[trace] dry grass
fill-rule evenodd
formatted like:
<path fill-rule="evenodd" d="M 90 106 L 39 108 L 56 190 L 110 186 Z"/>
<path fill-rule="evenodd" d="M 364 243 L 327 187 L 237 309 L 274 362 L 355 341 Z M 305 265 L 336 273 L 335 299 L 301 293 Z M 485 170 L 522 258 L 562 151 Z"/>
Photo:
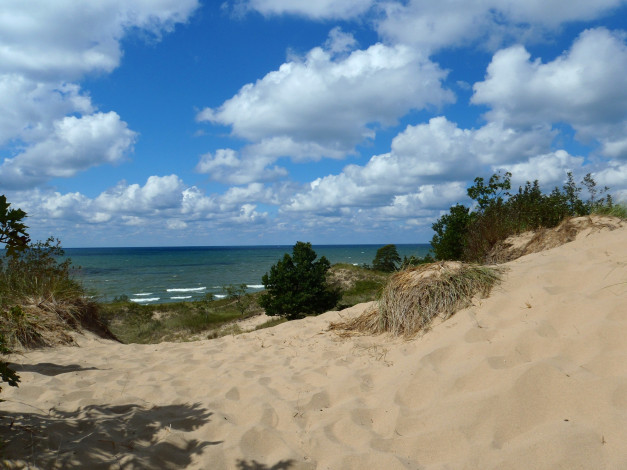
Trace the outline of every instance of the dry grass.
<path fill-rule="evenodd" d="M 435 317 L 448 318 L 457 311 L 470 305 L 474 296 L 479 295 L 486 296 L 500 280 L 503 268 L 497 268 L 467 264 L 459 262 L 436 262 L 401 271 L 393 275 L 385 288 L 378 303 L 359 317 L 347 321 L 330 324 L 330 328 L 336 330 L 351 331 L 375 334 L 388 332 L 395 336 L 410 337 L 428 328 Z"/>
<path fill-rule="evenodd" d="M 510 237 L 497 243 L 486 257 L 486 262 L 492 264 L 507 262 L 528 254 L 539 252 L 557 247 L 574 240 L 583 232 L 595 233 L 601 231 L 610 231 L 624 226 L 625 222 L 621 218 L 604 215 L 590 215 L 578 217 L 570 217 L 564 220 L 556 228 L 541 228 L 533 232 L 528 232 Z"/>
<path fill-rule="evenodd" d="M 53 298 L 44 299 L 30 297 L 22 300 L 21 304 L 0 312 L 0 327 L 6 342 L 12 349 L 21 350 L 29 348 L 51 346 L 74 343 L 72 332 L 78 332 L 87 329 L 105 338 L 116 339 L 99 319 L 97 313 L 97 306 L 92 302 L 84 298 L 77 298 L 71 301 L 57 301 Z"/>

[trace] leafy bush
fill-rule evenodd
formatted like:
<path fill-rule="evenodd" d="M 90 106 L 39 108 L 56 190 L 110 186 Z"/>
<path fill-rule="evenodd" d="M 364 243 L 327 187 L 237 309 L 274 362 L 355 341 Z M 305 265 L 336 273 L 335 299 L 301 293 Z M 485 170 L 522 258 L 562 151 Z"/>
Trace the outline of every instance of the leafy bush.
<path fill-rule="evenodd" d="M 432 249 L 437 260 L 457 260 L 462 258 L 466 242 L 466 236 L 468 232 L 468 227 L 472 219 L 469 209 L 462 205 L 458 204 L 451 207 L 449 213 L 442 216 L 432 227 L 435 232 L 431 242 Z"/>
<path fill-rule="evenodd" d="M 380 271 L 387 272 L 392 272 L 396 270 L 401 261 L 400 257 L 397 250 L 396 245 L 392 244 L 388 244 L 377 250 L 375 257 L 373 261 L 373 269 Z"/>
<path fill-rule="evenodd" d="M 556 227 L 565 217 L 586 215 L 592 213 L 610 213 L 614 207 L 611 195 L 607 194 L 608 188 L 598 190 L 595 182 L 590 174 L 586 175 L 581 182 L 587 190 L 589 197 L 585 202 L 579 197 L 583 189 L 575 183 L 572 173 L 567 173 L 567 180 L 562 189 L 556 187 L 549 195 L 543 193 L 537 180 L 532 183 L 528 182 L 513 195 L 509 191 L 511 187 L 511 173 L 493 175 L 486 184 L 483 178 L 476 178 L 473 186 L 468 189 L 468 196 L 477 203 L 474 211 L 460 204 L 451 207 L 449 213 L 444 215 L 432 226 L 435 232 L 431 245 L 436 258 L 440 260 L 458 260 L 482 262 L 496 243 L 512 235 L 533 229 Z"/>
<path fill-rule="evenodd" d="M 317 255 L 312 248 L 311 243 L 297 242 L 293 248 L 292 256 L 286 253 L 282 260 L 278 261 L 262 278 L 262 282 L 266 289 L 265 293 L 261 295 L 259 303 L 265 310 L 267 315 L 274 316 L 283 316 L 290 320 L 300 318 L 306 315 L 319 314 L 333 308 L 336 304 L 340 297 L 339 291 L 330 287 L 326 281 L 326 274 L 330 267 L 330 263 L 324 256 L 315 262 Z"/>

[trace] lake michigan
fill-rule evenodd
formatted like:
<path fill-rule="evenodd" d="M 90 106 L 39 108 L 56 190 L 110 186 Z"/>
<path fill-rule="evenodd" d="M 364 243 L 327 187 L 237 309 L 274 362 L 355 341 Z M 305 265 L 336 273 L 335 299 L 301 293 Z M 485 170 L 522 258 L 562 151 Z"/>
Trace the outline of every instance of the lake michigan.
<path fill-rule="evenodd" d="M 132 301 L 145 304 L 200 300 L 210 293 L 219 298 L 224 295 L 223 286 L 245 284 L 250 292 L 255 292 L 263 289 L 261 278 L 286 253 L 291 254 L 292 246 L 280 246 L 194 247 L 95 248 L 66 248 L 65 253 L 72 261 L 73 266 L 82 268 L 76 272 L 76 278 L 81 281 L 89 293 L 102 301 L 111 301 L 125 295 Z M 384 245 L 313 245 L 318 256 L 326 256 L 331 264 L 346 263 L 357 265 L 372 264 L 376 251 Z M 396 244 L 400 257 L 413 255 L 421 258 L 429 252 L 430 244 Z"/>

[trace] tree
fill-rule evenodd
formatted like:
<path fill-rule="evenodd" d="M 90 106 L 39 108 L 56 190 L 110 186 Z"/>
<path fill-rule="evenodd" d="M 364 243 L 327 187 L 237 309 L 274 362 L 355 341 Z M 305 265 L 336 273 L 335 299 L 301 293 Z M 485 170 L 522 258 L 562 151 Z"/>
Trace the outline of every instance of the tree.
<path fill-rule="evenodd" d="M 467 189 L 467 193 L 470 198 L 478 202 L 478 211 L 482 212 L 490 207 L 501 206 L 504 201 L 504 196 L 510 197 L 509 190 L 511 187 L 511 179 L 512 173 L 506 172 L 503 176 L 499 173 L 494 174 L 490 177 L 487 187 L 482 177 L 477 177 L 474 181 L 475 185 Z"/>
<path fill-rule="evenodd" d="M 0 243 L 4 243 L 6 247 L 5 254 L 16 260 L 20 252 L 26 249 L 30 241 L 30 239 L 26 231 L 28 227 L 21 222 L 24 217 L 26 217 L 26 213 L 20 209 L 9 209 L 11 204 L 7 202 L 5 195 L 0 195 Z M 6 361 L 0 359 L 0 383 L 5 382 L 12 386 L 17 387 L 20 379 L 15 370 L 10 367 Z M 7 355 L 12 353 L 12 350 L 7 346 L 4 331 L 0 330 L 0 355 Z M 10 315 L 22 313 L 20 306 L 14 306 L 9 311 Z M 0 270 L 5 269 L 1 259 L 0 259 Z"/>
<path fill-rule="evenodd" d="M 231 284 L 222 287 L 222 289 L 225 294 L 227 298 L 235 301 L 235 306 L 242 316 L 246 313 L 246 312 L 251 306 L 253 302 L 253 298 L 251 294 L 247 292 L 247 284 L 241 284 L 236 286 Z"/>
<path fill-rule="evenodd" d="M 331 288 L 326 281 L 326 274 L 331 264 L 324 256 L 316 261 L 317 256 L 310 243 L 298 242 L 293 247 L 292 256 L 286 253 L 283 258 L 270 268 L 270 272 L 265 274 L 261 280 L 267 291 L 260 296 L 259 305 L 265 309 L 267 315 L 276 316 L 283 316 L 290 320 L 300 318 L 306 315 L 319 314 L 331 309 L 335 306 L 340 297 L 340 292 Z"/>
<path fill-rule="evenodd" d="M 472 215 L 467 207 L 459 204 L 451 207 L 449 213 L 445 214 L 436 221 L 432 226 L 435 233 L 431 241 L 432 249 L 437 260 L 457 260 L 461 259 L 464 249 L 468 227 L 472 219 Z"/>
<path fill-rule="evenodd" d="M 6 254 L 12 256 L 16 256 L 19 252 L 23 250 L 28 246 L 30 239 L 26 232 L 27 226 L 21 222 L 24 217 L 26 217 L 26 213 L 20 209 L 9 209 L 11 204 L 7 202 L 5 195 L 0 195 L 0 243 L 6 244 Z"/>
<path fill-rule="evenodd" d="M 377 250 L 375 257 L 373 261 L 373 269 L 380 271 L 387 272 L 394 272 L 397 268 L 397 264 L 401 264 L 401 259 L 394 244 L 388 244 Z"/>

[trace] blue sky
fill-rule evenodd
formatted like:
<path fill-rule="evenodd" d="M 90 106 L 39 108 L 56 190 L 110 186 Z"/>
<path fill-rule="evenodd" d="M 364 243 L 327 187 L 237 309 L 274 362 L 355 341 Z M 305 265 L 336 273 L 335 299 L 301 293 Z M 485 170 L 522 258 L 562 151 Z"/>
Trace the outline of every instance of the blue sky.
<path fill-rule="evenodd" d="M 103 0 L 88 2 L 69 0 L 3 0 L 0 25 L 0 192 L 27 213 L 32 238 L 59 237 L 65 246 L 239 245 L 311 243 L 422 243 L 431 240 L 431 224 L 455 202 L 468 203 L 465 192 L 476 176 L 488 177 L 499 169 L 512 171 L 514 185 L 538 178 L 546 190 L 562 185 L 569 170 L 579 179 L 589 172 L 619 199 L 627 200 L 627 0 L 443 0 L 320 0 L 316 2 L 297 0 Z"/>

